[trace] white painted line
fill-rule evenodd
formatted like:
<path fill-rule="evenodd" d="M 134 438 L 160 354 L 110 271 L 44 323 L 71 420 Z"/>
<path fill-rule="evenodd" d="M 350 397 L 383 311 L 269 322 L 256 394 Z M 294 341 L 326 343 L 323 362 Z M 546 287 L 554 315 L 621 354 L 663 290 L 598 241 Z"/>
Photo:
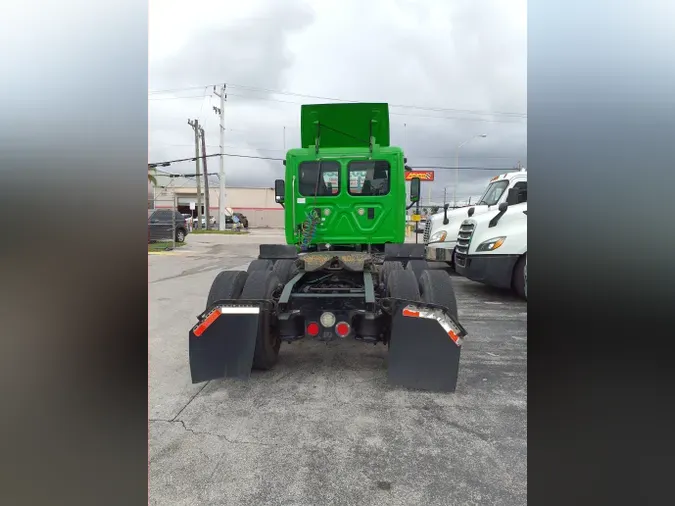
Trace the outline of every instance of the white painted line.
<path fill-rule="evenodd" d="M 260 307 L 221 307 L 221 314 L 260 314 Z"/>

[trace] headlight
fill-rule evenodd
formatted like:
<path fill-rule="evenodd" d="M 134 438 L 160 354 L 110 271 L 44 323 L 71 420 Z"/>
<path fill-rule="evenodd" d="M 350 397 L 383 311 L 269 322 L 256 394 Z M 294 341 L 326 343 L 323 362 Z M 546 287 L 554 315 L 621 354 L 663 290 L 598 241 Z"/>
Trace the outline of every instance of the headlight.
<path fill-rule="evenodd" d="M 440 242 L 444 241 L 447 235 L 447 231 L 441 231 L 434 233 L 430 238 L 430 242 L 434 242 L 438 241 Z"/>
<path fill-rule="evenodd" d="M 506 238 L 505 235 L 501 237 L 496 237 L 483 242 L 478 246 L 476 251 L 478 252 L 493 251 L 500 247 L 504 242 Z"/>

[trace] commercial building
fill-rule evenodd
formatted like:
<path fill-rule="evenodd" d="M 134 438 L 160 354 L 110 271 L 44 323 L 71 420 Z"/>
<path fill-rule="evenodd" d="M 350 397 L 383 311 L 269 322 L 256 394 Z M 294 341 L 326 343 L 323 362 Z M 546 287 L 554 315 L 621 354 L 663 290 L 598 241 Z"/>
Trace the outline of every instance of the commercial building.
<path fill-rule="evenodd" d="M 225 193 L 225 207 L 230 208 L 235 212 L 240 212 L 246 216 L 250 227 L 257 227 L 284 228 L 283 208 L 275 202 L 273 187 L 237 187 L 227 186 Z M 153 209 L 166 208 L 173 208 L 174 202 L 178 203 L 178 212 L 197 215 L 196 207 L 192 212 L 190 208 L 192 202 L 196 206 L 197 200 L 197 186 L 195 177 L 173 176 L 158 174 L 154 177 L 158 180 L 156 185 L 148 184 L 148 208 L 150 213 Z M 209 214 L 218 219 L 220 197 L 218 177 L 209 176 Z M 202 212 L 205 213 L 205 199 L 204 178 L 201 182 L 202 206 Z"/>

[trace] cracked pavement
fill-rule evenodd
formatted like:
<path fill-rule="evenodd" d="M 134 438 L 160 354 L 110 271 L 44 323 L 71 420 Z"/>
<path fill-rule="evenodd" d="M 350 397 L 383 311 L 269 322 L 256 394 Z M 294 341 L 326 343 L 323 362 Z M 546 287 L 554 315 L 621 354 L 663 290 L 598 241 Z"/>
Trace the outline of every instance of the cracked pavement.
<path fill-rule="evenodd" d="M 248 236 L 188 236 L 188 245 L 173 255 L 149 256 L 149 492 L 151 505 L 526 505 L 527 472 L 526 457 L 527 411 L 526 407 L 527 305 L 510 294 L 454 276 L 461 322 L 469 333 L 462 350 L 457 393 L 440 394 L 393 388 L 386 383 L 386 348 L 354 342 L 321 343 L 308 341 L 282 345 L 279 362 L 271 372 L 254 372 L 249 381 L 221 380 L 193 386 L 190 381 L 186 335 L 203 308 L 211 282 L 220 269 L 244 269 L 256 255 L 259 243 L 283 243 L 283 231 L 255 230 Z"/>

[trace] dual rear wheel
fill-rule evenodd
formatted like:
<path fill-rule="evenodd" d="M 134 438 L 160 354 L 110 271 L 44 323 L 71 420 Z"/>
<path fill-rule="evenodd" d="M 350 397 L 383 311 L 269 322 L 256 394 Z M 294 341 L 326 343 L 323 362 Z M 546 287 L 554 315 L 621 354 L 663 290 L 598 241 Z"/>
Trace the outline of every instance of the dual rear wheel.
<path fill-rule="evenodd" d="M 247 271 L 249 274 L 255 271 L 271 271 L 275 273 L 279 279 L 280 282 L 284 284 L 294 277 L 299 271 L 295 260 L 287 259 L 282 259 L 274 261 L 274 262 L 268 259 L 256 259 L 251 262 Z"/>
<path fill-rule="evenodd" d="M 233 299 L 252 300 L 271 299 L 274 293 L 282 285 L 277 274 L 271 269 L 253 269 L 248 272 L 240 271 L 224 271 L 218 274 L 212 284 L 207 300 L 207 308 L 220 300 Z M 280 345 L 280 340 L 276 318 L 268 311 L 262 311 L 259 318 L 259 326 L 253 360 L 253 368 L 264 370 L 272 368 L 277 363 Z"/>
<path fill-rule="evenodd" d="M 224 271 L 218 274 L 212 284 L 207 300 L 207 308 L 221 300 L 270 300 L 280 288 L 297 274 L 298 270 L 294 260 L 280 260 L 274 263 L 268 260 L 254 260 L 249 267 L 248 272 L 240 271 Z M 406 300 L 426 302 L 439 305 L 447 308 L 451 317 L 457 319 L 457 305 L 451 277 L 444 270 L 421 270 L 416 273 L 414 267 L 409 264 L 405 270 L 399 262 L 386 262 L 382 269 L 381 278 L 386 285 L 387 296 Z M 253 362 L 253 368 L 264 370 L 272 368 L 277 362 L 281 342 L 276 318 L 268 311 L 263 311 L 260 316 Z"/>
<path fill-rule="evenodd" d="M 423 270 L 418 279 L 413 269 L 402 269 L 394 269 L 388 273 L 387 282 L 387 293 L 389 297 L 413 301 L 419 301 L 439 305 L 448 309 L 449 315 L 455 319 L 458 317 L 457 304 L 452 280 L 448 273 L 442 270 Z"/>

